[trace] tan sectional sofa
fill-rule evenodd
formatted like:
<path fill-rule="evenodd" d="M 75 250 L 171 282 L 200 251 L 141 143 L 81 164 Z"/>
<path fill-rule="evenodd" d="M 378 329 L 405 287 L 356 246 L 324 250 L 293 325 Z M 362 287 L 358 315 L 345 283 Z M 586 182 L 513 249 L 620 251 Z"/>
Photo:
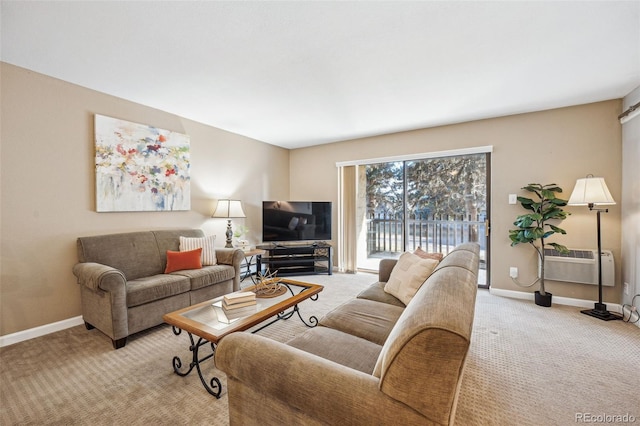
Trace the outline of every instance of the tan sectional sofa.
<path fill-rule="evenodd" d="M 348 301 L 327 314 L 316 327 L 284 344 L 254 334 L 236 333 L 224 337 L 217 348 L 215 358 L 216 366 L 227 374 L 230 421 L 231 425 L 283 424 L 332 425 L 449 425 L 454 423 L 456 404 L 473 325 L 479 261 L 479 245 L 467 242 L 457 247 L 443 259 L 407 305 L 384 291 L 384 287 L 396 262 L 387 258 L 380 263 L 379 280 L 353 300 Z"/>
<path fill-rule="evenodd" d="M 197 269 L 180 270 L 164 274 L 167 263 L 167 250 L 179 251 L 180 237 L 203 238 L 203 231 L 195 228 L 124 233 L 77 238 L 78 262 L 72 269 L 80 285 L 83 318 L 88 329 L 97 328 L 111 338 L 115 349 L 123 348 L 129 335 L 163 323 L 162 315 L 240 289 L 240 266 L 245 256 L 240 249 L 214 249 L 218 264 Z"/>

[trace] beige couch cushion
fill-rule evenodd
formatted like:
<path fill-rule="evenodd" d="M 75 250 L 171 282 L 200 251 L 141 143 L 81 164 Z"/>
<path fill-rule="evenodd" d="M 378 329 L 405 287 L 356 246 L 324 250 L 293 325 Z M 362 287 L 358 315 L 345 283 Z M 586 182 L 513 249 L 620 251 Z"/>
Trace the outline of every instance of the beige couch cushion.
<path fill-rule="evenodd" d="M 410 252 L 405 252 L 400 257 L 393 269 L 384 290 L 394 296 L 406 305 L 410 302 L 416 292 L 424 282 L 431 274 L 438 264 L 438 261 L 433 259 L 424 259 Z"/>
<path fill-rule="evenodd" d="M 235 274 L 235 270 L 233 266 L 220 264 L 213 266 L 205 266 L 200 269 L 183 270 L 172 272 L 171 275 L 179 275 L 189 277 L 191 284 L 191 290 L 195 290 L 209 286 L 215 283 L 219 283 L 233 279 Z"/>
<path fill-rule="evenodd" d="M 333 329 L 321 326 L 309 330 L 287 342 L 287 345 L 297 348 L 348 367 L 371 375 L 380 353 L 382 346 L 361 338 Z"/>
<path fill-rule="evenodd" d="M 372 284 L 368 287 L 360 292 L 357 296 L 357 298 L 370 300 L 393 305 L 398 306 L 403 308 L 406 306 L 401 301 L 392 295 L 384 291 L 384 288 L 387 282 L 377 282 Z"/>
<path fill-rule="evenodd" d="M 165 274 L 161 274 L 127 281 L 127 307 L 132 307 L 141 305 L 172 296 L 190 291 L 191 287 L 189 278 L 181 275 Z"/>
<path fill-rule="evenodd" d="M 365 339 L 374 343 L 382 345 L 385 341 L 404 309 L 401 307 L 364 299 L 353 299 L 336 308 L 323 317 L 320 321 L 320 325 L 338 330 Z"/>

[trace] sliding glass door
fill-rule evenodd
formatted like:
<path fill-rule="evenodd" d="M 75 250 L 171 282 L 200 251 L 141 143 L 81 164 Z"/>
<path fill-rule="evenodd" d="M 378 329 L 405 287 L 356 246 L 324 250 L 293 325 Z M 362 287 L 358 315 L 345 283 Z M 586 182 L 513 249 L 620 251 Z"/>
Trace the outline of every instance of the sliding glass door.
<path fill-rule="evenodd" d="M 478 242 L 481 247 L 481 270 L 478 285 L 488 286 L 488 246 L 490 153 L 471 154 L 360 165 L 359 172 L 364 177 L 360 181 L 364 187 L 360 201 L 365 212 L 366 243 L 358 243 L 358 269 L 377 270 L 378 261 L 384 257 L 397 257 L 404 251 L 412 251 L 419 247 L 427 251 L 446 254 L 459 244 L 465 242 Z"/>

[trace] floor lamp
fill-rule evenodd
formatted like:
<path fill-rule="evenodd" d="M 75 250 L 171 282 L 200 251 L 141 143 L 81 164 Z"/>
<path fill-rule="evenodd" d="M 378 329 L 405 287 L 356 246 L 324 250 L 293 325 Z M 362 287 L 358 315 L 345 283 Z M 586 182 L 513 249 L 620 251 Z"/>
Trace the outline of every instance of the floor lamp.
<path fill-rule="evenodd" d="M 601 212 L 608 212 L 608 209 L 598 209 L 596 206 L 616 204 L 605 182 L 604 178 L 589 176 L 577 180 L 575 187 L 567 204 L 574 206 L 588 206 L 590 210 L 597 212 L 597 223 L 598 277 L 598 300 L 593 309 L 581 310 L 582 313 L 605 321 L 621 319 L 621 316 L 608 311 L 606 304 L 603 303 L 602 290 L 602 259 L 601 236 L 601 223 L 600 218 Z"/>
<path fill-rule="evenodd" d="M 212 217 L 217 218 L 225 218 L 228 220 L 226 232 L 226 243 L 225 248 L 233 248 L 232 241 L 233 233 L 231 225 L 231 218 L 245 218 L 246 216 L 242 208 L 241 201 L 237 200 L 221 199 L 218 203 Z"/>

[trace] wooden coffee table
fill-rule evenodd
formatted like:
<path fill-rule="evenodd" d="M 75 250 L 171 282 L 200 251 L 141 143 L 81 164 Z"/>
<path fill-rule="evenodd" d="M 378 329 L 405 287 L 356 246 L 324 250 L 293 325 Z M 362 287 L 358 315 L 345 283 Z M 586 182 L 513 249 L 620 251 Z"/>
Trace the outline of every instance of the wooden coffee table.
<path fill-rule="evenodd" d="M 257 298 L 257 305 L 255 311 L 239 318 L 228 320 L 221 312 L 220 304 L 224 296 L 207 301 L 167 314 L 163 316 L 164 321 L 172 326 L 175 335 L 181 334 L 182 330 L 187 331 L 190 341 L 189 349 L 192 354 L 192 360 L 185 372 L 182 368 L 183 364 L 179 356 L 173 356 L 173 368 L 175 373 L 181 376 L 186 376 L 195 368 L 204 387 L 213 396 L 220 398 L 222 387 L 218 378 L 214 377 L 208 381 L 204 377 L 200 364 L 204 361 L 214 356 L 216 346 L 223 337 L 231 333 L 247 330 L 269 319 L 273 319 L 252 332 L 257 332 L 279 320 L 286 320 L 297 314 L 301 321 L 308 327 L 315 327 L 318 323 L 318 319 L 314 316 L 309 317 L 308 321 L 304 320 L 298 307 L 299 303 L 307 299 L 317 300 L 319 292 L 323 291 L 324 286 L 282 278 L 279 282 L 286 287 L 286 292 L 280 296 L 265 298 Z M 199 356 L 199 350 L 203 345 L 211 345 L 211 352 L 203 356 Z M 255 290 L 256 285 L 242 289 L 243 292 Z"/>

